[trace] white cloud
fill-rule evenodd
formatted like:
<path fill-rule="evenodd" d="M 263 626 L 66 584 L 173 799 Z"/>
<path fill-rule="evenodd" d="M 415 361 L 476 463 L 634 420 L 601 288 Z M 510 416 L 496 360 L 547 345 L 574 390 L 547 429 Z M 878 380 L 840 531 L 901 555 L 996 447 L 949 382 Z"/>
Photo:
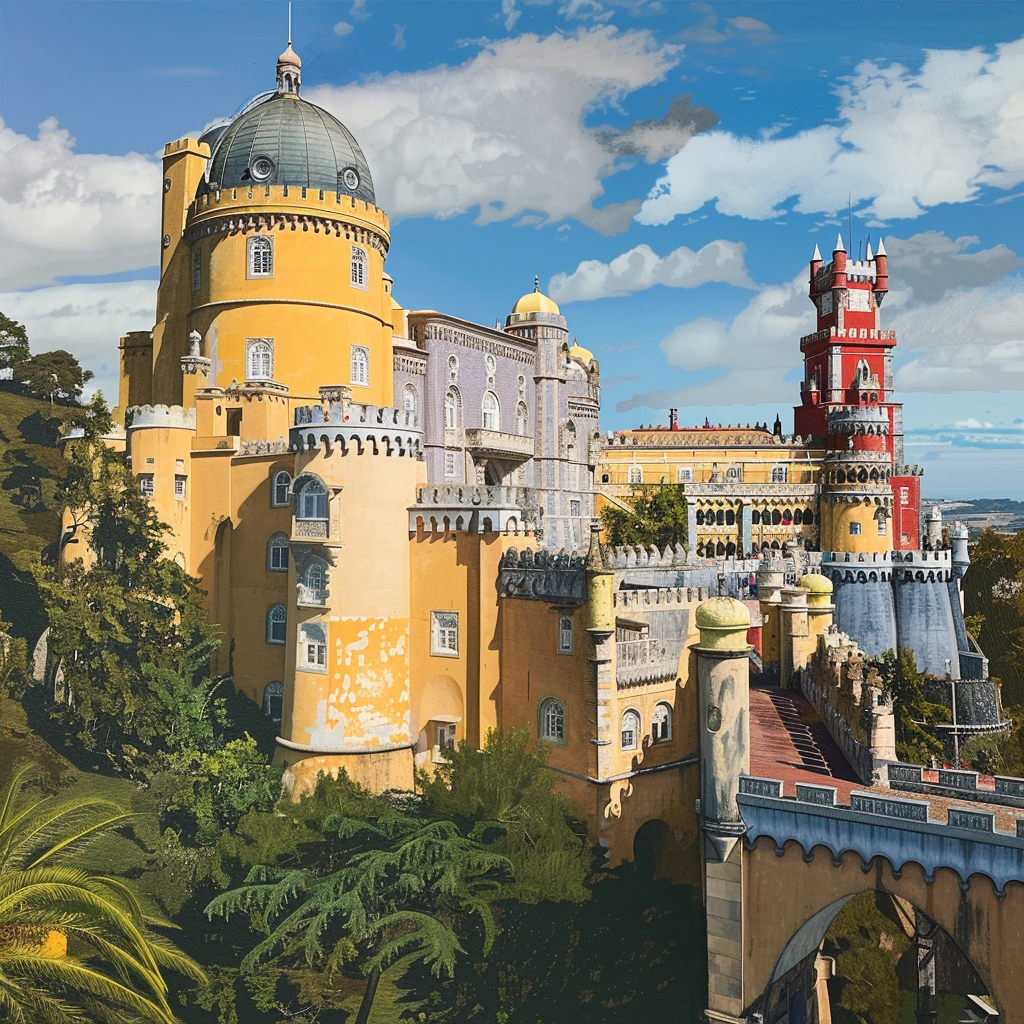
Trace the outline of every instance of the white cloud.
<path fill-rule="evenodd" d="M 17 288 L 49 283 L 59 276 L 121 272 L 152 264 L 158 260 L 160 176 L 156 162 L 136 152 L 120 156 L 75 153 L 73 138 L 51 118 L 40 124 L 37 139 L 17 133 L 0 121 L 0 253 L 0 287 Z"/>
<path fill-rule="evenodd" d="M 892 288 L 882 308 L 882 325 L 897 332 L 895 388 L 901 393 L 1024 390 L 1024 279 L 1008 272 L 1022 263 L 1005 245 L 973 253 L 963 251 L 976 240 L 966 237 L 952 240 L 934 231 L 904 239 L 886 237 Z M 668 365 L 703 379 L 672 391 L 658 390 L 637 395 L 615 406 L 620 413 L 642 407 L 657 409 L 695 405 L 750 404 L 798 401 L 800 367 L 799 337 L 814 330 L 814 311 L 807 297 L 807 273 L 803 270 L 789 282 L 762 288 L 730 323 L 703 317 L 679 326 L 660 342 Z"/>
<path fill-rule="evenodd" d="M 395 34 L 391 45 L 396 49 L 400 51 L 406 49 L 405 30 L 405 25 L 394 24 Z"/>
<path fill-rule="evenodd" d="M 116 404 L 118 389 L 118 339 L 129 330 L 151 330 L 154 322 L 156 281 L 131 281 L 112 283 L 60 285 L 28 291 L 0 292 L 0 311 L 26 325 L 33 353 L 63 349 L 75 355 L 83 366 L 97 374 L 90 388 L 102 390 L 110 405 Z"/>
<path fill-rule="evenodd" d="M 379 202 L 395 219 L 420 216 L 450 217 L 478 207 L 478 224 L 511 219 L 535 212 L 546 223 L 573 216 L 607 231 L 624 229 L 637 204 L 627 204 L 604 216 L 591 205 L 604 193 L 600 179 L 611 171 L 612 156 L 595 131 L 583 124 L 590 110 L 614 103 L 633 91 L 662 80 L 677 60 L 678 46 L 661 45 L 646 31 L 617 32 L 611 25 L 545 37 L 527 34 L 492 43 L 461 66 L 391 74 L 344 87 L 322 86 L 308 91 L 309 98 L 336 114 L 356 134 L 370 161 Z"/>
<path fill-rule="evenodd" d="M 343 37 L 350 35 L 354 31 L 354 27 L 351 23 L 340 21 L 334 25 L 333 32 L 336 36 Z"/>
<path fill-rule="evenodd" d="M 739 16 L 726 19 L 729 24 L 740 31 L 745 32 L 763 33 L 771 31 L 770 26 L 762 21 L 746 16 Z"/>
<path fill-rule="evenodd" d="M 680 247 L 662 258 L 644 243 L 606 263 L 595 260 L 581 262 L 572 274 L 560 273 L 551 278 L 548 293 L 559 303 L 628 295 L 657 285 L 680 288 L 694 288 L 709 282 L 722 282 L 745 288 L 755 287 L 747 272 L 744 260 L 746 248 L 743 244 L 717 239 L 696 252 L 686 247 Z"/>
<path fill-rule="evenodd" d="M 846 206 L 848 195 L 864 207 L 861 215 L 879 220 L 916 217 L 933 205 L 973 201 L 985 185 L 1008 190 L 1024 181 L 1024 39 L 999 46 L 993 55 L 977 48 L 964 51 L 927 51 L 921 71 L 914 73 L 897 64 L 885 67 L 864 61 L 839 89 L 838 121 L 789 136 L 740 137 L 723 131 L 702 135 L 667 162 L 667 172 L 652 191 L 636 219 L 645 224 L 664 224 L 713 200 L 719 213 L 760 220 L 778 217 L 793 197 L 797 213 L 833 213 Z"/>

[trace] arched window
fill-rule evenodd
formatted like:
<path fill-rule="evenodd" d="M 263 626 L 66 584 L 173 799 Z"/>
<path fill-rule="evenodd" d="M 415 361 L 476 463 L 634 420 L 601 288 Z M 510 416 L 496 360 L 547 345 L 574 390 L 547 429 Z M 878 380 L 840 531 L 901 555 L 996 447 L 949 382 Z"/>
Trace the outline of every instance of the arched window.
<path fill-rule="evenodd" d="M 561 743 L 565 740 L 564 721 L 564 707 L 556 698 L 548 697 L 541 702 L 539 710 L 539 739 L 549 742 Z"/>
<path fill-rule="evenodd" d="M 500 430 L 500 412 L 498 400 L 496 396 L 493 392 L 488 391 L 484 393 L 482 404 L 482 428 L 496 431 Z"/>
<path fill-rule="evenodd" d="M 307 566 L 303 574 L 302 582 L 309 590 L 316 591 L 323 591 L 325 582 L 325 568 L 324 563 L 319 560 L 313 560 Z"/>
<path fill-rule="evenodd" d="M 449 387 L 446 392 L 444 400 L 445 429 L 457 429 L 461 419 L 461 404 L 459 392 L 455 387 Z"/>
<path fill-rule="evenodd" d="M 761 521 L 761 514 L 759 510 L 753 509 L 751 513 L 751 525 L 759 525 Z"/>
<path fill-rule="evenodd" d="M 630 465 L 628 472 L 628 483 L 633 484 L 639 484 L 643 483 L 643 471 L 641 466 L 637 465 Z"/>
<path fill-rule="evenodd" d="M 196 292 L 200 291 L 202 284 L 202 250 L 198 245 L 193 253 L 193 291 Z"/>
<path fill-rule="evenodd" d="M 267 546 L 267 570 L 273 572 L 288 572 L 289 538 L 286 533 L 280 532 L 271 536 Z"/>
<path fill-rule="evenodd" d="M 365 250 L 357 246 L 351 246 L 351 285 L 362 290 L 368 290 L 368 258 Z"/>
<path fill-rule="evenodd" d="M 318 479 L 313 477 L 307 477 L 296 494 L 295 515 L 297 519 L 308 520 L 328 520 L 328 494 L 326 486 Z"/>
<path fill-rule="evenodd" d="M 246 380 L 273 380 L 274 359 L 273 339 L 265 338 L 247 339 L 246 346 Z"/>
<path fill-rule="evenodd" d="M 264 277 L 272 277 L 274 270 L 274 246 L 272 237 L 263 235 L 257 235 L 249 238 L 247 247 L 248 257 L 247 273 L 249 278 Z"/>
<path fill-rule="evenodd" d="M 523 402 L 519 402 L 517 406 L 516 419 L 516 433 L 520 436 L 526 436 L 529 432 L 528 427 L 529 415 L 527 405 Z"/>
<path fill-rule="evenodd" d="M 719 509 L 715 514 L 715 521 L 716 525 L 721 526 L 726 525 L 726 521 L 725 510 Z"/>
<path fill-rule="evenodd" d="M 725 525 L 730 526 L 735 525 L 735 511 L 732 509 L 727 509 L 725 512 Z"/>
<path fill-rule="evenodd" d="M 280 681 L 273 681 L 266 685 L 263 695 L 263 712 L 274 721 L 279 723 L 282 719 L 284 686 Z"/>
<path fill-rule="evenodd" d="M 279 471 L 274 474 L 272 481 L 271 498 L 271 507 L 284 507 L 290 504 L 289 489 L 291 485 L 291 479 L 290 474 L 286 471 Z"/>
<path fill-rule="evenodd" d="M 305 623 L 299 629 L 299 645 L 297 667 L 305 671 L 326 672 L 326 632 L 323 626 L 316 623 Z"/>
<path fill-rule="evenodd" d="M 287 613 L 284 605 L 279 604 L 271 607 L 267 615 L 266 643 L 271 644 L 284 644 L 286 637 L 286 629 Z"/>
<path fill-rule="evenodd" d="M 403 388 L 402 395 L 402 408 L 406 411 L 415 412 L 417 408 L 417 392 L 415 386 L 408 382 Z"/>
<path fill-rule="evenodd" d="M 668 703 L 660 702 L 655 707 L 652 718 L 652 738 L 655 743 L 663 742 L 671 739 L 672 733 L 672 708 Z"/>
<path fill-rule="evenodd" d="M 360 346 L 353 346 L 351 351 L 350 382 L 352 386 L 369 386 L 369 354 L 367 349 Z"/>
<path fill-rule="evenodd" d="M 803 520 L 804 524 L 809 526 L 814 524 L 814 512 L 810 509 L 805 509 L 803 515 Z"/>
<path fill-rule="evenodd" d="M 630 709 L 624 712 L 621 721 L 621 746 L 623 750 L 630 750 L 637 749 L 640 738 L 640 715 L 634 710 Z"/>

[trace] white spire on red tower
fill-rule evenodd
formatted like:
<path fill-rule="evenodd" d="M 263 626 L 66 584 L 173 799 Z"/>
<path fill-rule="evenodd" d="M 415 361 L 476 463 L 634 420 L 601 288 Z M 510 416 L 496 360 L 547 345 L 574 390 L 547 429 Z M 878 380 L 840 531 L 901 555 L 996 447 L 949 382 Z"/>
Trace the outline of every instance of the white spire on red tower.
<path fill-rule="evenodd" d="M 844 243 L 840 232 L 837 237 L 837 241 L 835 247 L 835 251 L 846 251 Z"/>
<path fill-rule="evenodd" d="M 878 242 L 878 247 L 876 253 L 877 256 L 887 256 L 884 246 L 884 243 L 880 235 Z"/>
<path fill-rule="evenodd" d="M 822 259 L 819 248 L 815 243 L 814 252 L 812 256 L 812 261 L 822 261 Z"/>

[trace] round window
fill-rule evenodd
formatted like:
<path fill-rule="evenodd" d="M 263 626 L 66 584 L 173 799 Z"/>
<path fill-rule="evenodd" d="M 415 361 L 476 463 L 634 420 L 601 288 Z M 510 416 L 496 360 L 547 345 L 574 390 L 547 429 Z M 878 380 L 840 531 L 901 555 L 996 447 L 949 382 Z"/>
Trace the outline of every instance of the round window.
<path fill-rule="evenodd" d="M 340 176 L 343 183 L 346 188 L 354 191 L 359 187 L 360 179 L 358 172 L 353 167 L 347 167 L 341 172 Z"/>
<path fill-rule="evenodd" d="M 258 155 L 253 158 L 250 165 L 250 172 L 253 178 L 258 181 L 263 181 L 271 177 L 274 172 L 275 168 L 274 162 L 267 156 L 263 155 Z"/>

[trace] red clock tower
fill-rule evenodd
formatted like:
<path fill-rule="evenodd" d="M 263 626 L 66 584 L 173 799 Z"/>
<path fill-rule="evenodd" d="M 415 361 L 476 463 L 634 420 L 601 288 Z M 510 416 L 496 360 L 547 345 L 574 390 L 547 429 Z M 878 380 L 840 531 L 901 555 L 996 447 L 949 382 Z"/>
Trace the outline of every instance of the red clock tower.
<path fill-rule="evenodd" d="M 828 443 L 828 414 L 844 408 L 873 407 L 882 411 L 890 424 L 883 441 L 891 459 L 891 484 L 893 492 L 893 548 L 916 549 L 918 545 L 919 474 L 904 467 L 902 404 L 893 401 L 892 351 L 896 343 L 895 331 L 881 329 L 879 308 L 888 290 L 887 255 L 881 240 L 875 253 L 868 244 L 865 260 L 850 260 L 840 235 L 829 264 L 825 264 L 816 245 L 810 264 L 809 296 L 817 311 L 817 331 L 801 338 L 805 369 L 801 390 L 801 404 L 795 408 L 795 433 Z"/>

